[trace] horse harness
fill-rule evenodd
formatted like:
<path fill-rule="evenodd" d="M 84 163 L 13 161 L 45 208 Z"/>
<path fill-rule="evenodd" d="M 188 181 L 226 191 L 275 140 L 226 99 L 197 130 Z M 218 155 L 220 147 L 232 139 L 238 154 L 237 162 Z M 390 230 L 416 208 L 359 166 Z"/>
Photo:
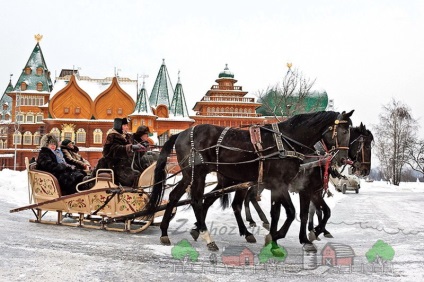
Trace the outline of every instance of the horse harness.
<path fill-rule="evenodd" d="M 200 164 L 212 164 L 216 165 L 216 171 L 219 172 L 219 165 L 228 165 L 252 163 L 258 161 L 259 161 L 258 182 L 259 187 L 263 184 L 263 164 L 265 160 L 278 155 L 279 158 L 296 158 L 304 161 L 305 155 L 295 151 L 295 150 L 289 141 L 296 143 L 300 145 L 305 146 L 298 142 L 283 135 L 280 131 L 277 123 L 272 123 L 272 130 L 259 125 L 253 125 L 249 127 L 249 131 L 251 142 L 254 148 L 254 152 L 238 148 L 228 147 L 222 144 L 222 142 L 225 136 L 232 127 L 225 127 L 218 139 L 216 145 L 202 149 L 196 149 L 194 143 L 194 130 L 196 126 L 191 127 L 190 138 L 191 150 L 189 158 L 189 164 L 192 170 L 190 187 L 194 180 L 194 168 L 196 161 L 196 152 L 198 153 Z M 336 150 L 346 150 L 350 147 L 342 147 L 338 145 L 337 132 L 337 127 L 339 123 L 347 123 L 347 121 L 337 119 L 334 124 L 334 126 L 330 126 L 322 135 L 326 134 L 328 130 L 333 130 L 332 139 L 336 139 L 336 144 L 329 150 L 327 150 L 323 141 L 320 141 L 324 147 L 326 152 L 325 161 L 324 183 L 325 191 L 328 189 L 328 175 L 329 165 L 333 157 L 332 153 Z M 258 157 L 252 160 L 235 163 L 225 163 L 219 162 L 219 152 L 220 148 L 223 148 L 235 151 L 256 153 Z M 268 148 L 264 149 L 262 145 L 261 128 L 269 131 L 273 133 L 277 151 L 266 155 L 263 154 Z M 207 150 L 214 148 L 215 146 L 216 158 L 216 162 L 204 162 L 201 152 Z M 283 141 L 291 147 L 292 151 L 289 151 L 284 148 Z M 315 166 L 322 166 L 322 160 L 319 160 Z M 313 149 L 309 148 L 310 150 L 314 151 Z M 259 192 L 262 189 L 258 189 Z"/>

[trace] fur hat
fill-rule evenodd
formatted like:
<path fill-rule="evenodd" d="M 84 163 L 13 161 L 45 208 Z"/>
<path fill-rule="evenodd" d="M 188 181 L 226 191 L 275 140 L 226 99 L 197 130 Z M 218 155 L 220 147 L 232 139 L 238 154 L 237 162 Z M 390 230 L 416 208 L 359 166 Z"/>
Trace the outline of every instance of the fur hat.
<path fill-rule="evenodd" d="M 115 118 L 114 121 L 113 129 L 114 129 L 119 132 L 122 133 L 122 125 L 128 124 L 128 122 L 127 118 Z"/>
<path fill-rule="evenodd" d="M 138 141 L 136 142 L 141 142 L 141 137 L 145 134 L 149 134 L 150 132 L 149 127 L 142 125 L 138 127 L 136 132 L 135 132 L 133 136 L 134 136 L 134 140 Z"/>
<path fill-rule="evenodd" d="M 55 144 L 57 148 L 59 145 L 58 141 L 54 135 L 50 133 L 48 133 L 41 138 L 40 143 L 40 147 L 48 147 L 49 144 Z"/>
<path fill-rule="evenodd" d="M 66 146 L 71 143 L 72 143 L 72 141 L 68 139 L 64 139 L 61 143 L 62 146 Z"/>
<path fill-rule="evenodd" d="M 136 133 L 137 134 L 141 136 L 145 134 L 149 134 L 150 132 L 149 127 L 142 125 L 138 127 Z"/>

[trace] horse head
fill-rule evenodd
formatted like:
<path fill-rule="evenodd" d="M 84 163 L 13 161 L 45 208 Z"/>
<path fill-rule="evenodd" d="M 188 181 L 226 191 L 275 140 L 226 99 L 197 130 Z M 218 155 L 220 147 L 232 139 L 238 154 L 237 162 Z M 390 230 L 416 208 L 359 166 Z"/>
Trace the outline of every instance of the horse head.
<path fill-rule="evenodd" d="M 352 166 L 354 174 L 360 174 L 361 176 L 365 176 L 369 175 L 371 168 L 371 160 L 372 152 L 371 154 L 372 143 L 374 139 L 371 131 L 366 129 L 365 125 L 361 123 L 359 127 L 351 128 L 350 134 L 351 136 L 351 140 L 349 148 L 349 157 L 353 162 L 353 166 Z"/>
<path fill-rule="evenodd" d="M 333 154 L 332 164 L 339 166 L 344 165 L 348 159 L 348 154 L 350 139 L 350 126 L 353 124 L 350 118 L 354 111 L 354 110 L 347 113 L 344 111 L 338 115 L 333 124 L 327 128 L 322 135 L 322 143 L 326 145 L 328 152 Z"/>

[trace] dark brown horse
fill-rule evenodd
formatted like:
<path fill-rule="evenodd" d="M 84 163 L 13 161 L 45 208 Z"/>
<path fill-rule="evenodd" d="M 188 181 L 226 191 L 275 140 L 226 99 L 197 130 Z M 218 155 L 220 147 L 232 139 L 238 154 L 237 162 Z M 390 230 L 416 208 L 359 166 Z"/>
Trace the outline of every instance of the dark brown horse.
<path fill-rule="evenodd" d="M 350 133 L 349 158 L 353 161 L 352 172 L 363 177 L 369 175 L 371 169 L 372 143 L 374 139 L 371 131 L 366 129 L 365 125 L 361 123 L 359 127 L 355 127 L 351 128 Z M 326 238 L 333 238 L 330 232 L 326 230 L 325 226 L 331 214 L 329 207 L 328 207 L 323 199 L 315 202 L 312 201 L 309 210 L 309 217 L 308 230 L 310 231 L 309 236 L 310 241 L 316 240 L 322 232 Z M 314 215 L 316 212 L 319 224 L 314 229 Z"/>
<path fill-rule="evenodd" d="M 349 127 L 351 123 L 350 117 L 354 111 L 339 113 L 329 111 L 298 115 L 276 125 L 278 126 L 266 125 L 260 127 L 261 143 L 262 150 L 258 153 L 253 146 L 250 133 L 245 130 L 232 129 L 211 125 L 198 125 L 173 136 L 165 143 L 158 160 L 155 172 L 155 183 L 147 210 L 153 213 L 160 202 L 164 191 L 163 187 L 166 176 L 165 168 L 167 159 L 174 145 L 180 167 L 182 167 L 182 179 L 169 195 L 169 201 L 160 227 L 162 231 L 161 242 L 167 245 L 171 244 L 167 232 L 172 215 L 172 211 L 184 193 L 189 190 L 192 205 L 200 232 L 200 237 L 206 240 L 209 249 L 214 251 L 219 249 L 209 236 L 205 222 L 205 215 L 203 207 L 203 198 L 206 175 L 211 172 L 216 172 L 228 179 L 240 182 L 257 181 L 259 176 L 260 161 L 263 161 L 263 186 L 271 191 L 271 222 L 270 233 L 267 237 L 268 241 L 276 242 L 279 238 L 284 238 L 295 216 L 295 210 L 289 194 L 288 186 L 298 173 L 304 154 L 313 152 L 312 146 L 323 138 L 330 148 L 341 149 L 333 160 L 338 166 L 342 165 L 347 158 L 347 150 L 349 143 Z M 281 207 L 285 208 L 287 217 L 282 227 L 277 230 Z"/>

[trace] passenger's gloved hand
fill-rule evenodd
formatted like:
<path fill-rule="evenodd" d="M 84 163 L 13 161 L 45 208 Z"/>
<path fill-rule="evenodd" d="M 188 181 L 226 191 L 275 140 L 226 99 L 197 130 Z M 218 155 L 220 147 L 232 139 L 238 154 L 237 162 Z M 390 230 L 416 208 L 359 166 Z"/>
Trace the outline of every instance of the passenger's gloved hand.
<path fill-rule="evenodd" d="M 134 144 L 136 145 L 132 145 L 132 150 L 135 151 L 145 151 L 146 149 L 147 148 L 140 144 Z"/>

